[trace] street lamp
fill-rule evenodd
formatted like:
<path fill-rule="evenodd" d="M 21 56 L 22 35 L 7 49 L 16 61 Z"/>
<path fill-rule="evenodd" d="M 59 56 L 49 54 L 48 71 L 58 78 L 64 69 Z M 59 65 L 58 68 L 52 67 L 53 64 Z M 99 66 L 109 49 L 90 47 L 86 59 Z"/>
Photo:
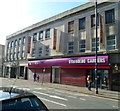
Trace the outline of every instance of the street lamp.
<path fill-rule="evenodd" d="M 96 38 L 96 42 L 95 40 L 96 44 L 96 48 L 95 55 L 96 59 L 95 64 L 95 82 L 96 94 L 98 94 L 98 82 L 97 74 L 98 72 L 97 67 L 98 65 L 97 60 L 98 56 L 97 58 L 98 53 L 97 52 L 98 49 L 97 46 L 98 48 L 97 43 L 98 42 L 97 39 L 98 34 L 97 27 L 98 18 L 97 9 L 97 0 L 95 2 L 95 24 Z"/>

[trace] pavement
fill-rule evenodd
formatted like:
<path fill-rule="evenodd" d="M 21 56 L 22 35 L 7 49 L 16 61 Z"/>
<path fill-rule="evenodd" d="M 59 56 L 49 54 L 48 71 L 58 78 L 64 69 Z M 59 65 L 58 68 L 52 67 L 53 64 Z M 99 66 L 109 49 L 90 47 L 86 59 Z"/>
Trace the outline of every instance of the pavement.
<path fill-rule="evenodd" d="M 32 84 L 35 84 L 40 86 L 43 87 L 51 88 L 56 89 L 64 90 L 73 92 L 78 93 L 86 94 L 90 95 L 95 96 L 106 98 L 117 100 L 119 100 L 120 102 L 120 92 L 108 90 L 106 89 L 98 89 L 98 94 L 96 94 L 96 89 L 95 88 L 91 88 L 91 91 L 89 91 L 87 87 L 83 87 L 75 86 L 68 85 L 53 83 L 48 83 L 34 82 L 30 80 L 26 80 L 19 79 L 16 81 L 23 82 L 28 82 L 28 81 Z M 8 78 L 2 78 L 2 80 L 6 79 Z"/>

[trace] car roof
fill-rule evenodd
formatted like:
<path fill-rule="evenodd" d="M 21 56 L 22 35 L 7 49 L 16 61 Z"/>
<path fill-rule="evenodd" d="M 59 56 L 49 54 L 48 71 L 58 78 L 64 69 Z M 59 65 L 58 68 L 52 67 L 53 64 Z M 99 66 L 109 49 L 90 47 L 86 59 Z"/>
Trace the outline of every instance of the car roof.
<path fill-rule="evenodd" d="M 18 89 L 11 87 L 0 87 L 0 101 L 11 99 L 19 98 L 28 97 L 34 97 L 32 96 L 36 97 L 34 94 L 23 90 Z"/>

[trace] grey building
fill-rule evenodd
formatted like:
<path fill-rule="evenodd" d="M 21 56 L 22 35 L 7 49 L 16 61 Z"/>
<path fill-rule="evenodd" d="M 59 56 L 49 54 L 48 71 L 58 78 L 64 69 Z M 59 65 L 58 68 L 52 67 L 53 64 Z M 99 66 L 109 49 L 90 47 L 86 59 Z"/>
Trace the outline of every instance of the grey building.
<path fill-rule="evenodd" d="M 3 76 L 3 70 L 4 58 L 5 46 L 6 45 L 0 45 L 0 53 L 1 51 L 0 56 L 0 76 Z"/>
<path fill-rule="evenodd" d="M 32 25 L 19 31 L 7 36 L 6 40 L 5 51 L 5 71 L 4 75 L 10 77 L 17 77 L 27 79 L 32 79 L 33 76 L 31 71 L 29 70 L 28 72 L 28 59 L 31 60 L 40 60 L 53 58 L 70 57 L 87 56 L 91 56 L 95 54 L 95 13 L 95 8 L 94 3 L 86 3 L 86 4 L 79 6 L 42 21 L 38 23 Z M 109 57 L 109 61 L 110 69 L 107 73 L 107 74 L 111 73 L 110 77 L 114 77 L 115 74 L 115 81 L 117 76 L 120 76 L 119 72 L 120 74 L 120 33 L 119 29 L 120 25 L 120 2 L 100 2 L 98 5 L 98 19 L 99 17 L 98 24 L 98 55 L 106 55 Z M 112 80 L 111 78 L 110 78 L 109 79 L 110 84 Z M 103 79 L 102 77 L 101 80 Z"/>

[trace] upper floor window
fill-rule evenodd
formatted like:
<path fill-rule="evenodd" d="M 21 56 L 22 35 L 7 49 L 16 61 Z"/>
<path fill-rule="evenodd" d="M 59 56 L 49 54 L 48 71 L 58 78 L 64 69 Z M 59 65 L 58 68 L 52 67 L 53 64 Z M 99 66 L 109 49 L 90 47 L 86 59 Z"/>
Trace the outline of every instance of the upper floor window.
<path fill-rule="evenodd" d="M 69 42 L 68 45 L 68 54 L 70 54 L 74 53 L 74 42 Z"/>
<path fill-rule="evenodd" d="M 43 31 L 40 31 L 39 34 L 39 40 L 43 40 Z"/>
<path fill-rule="evenodd" d="M 79 30 L 84 29 L 85 29 L 85 17 L 81 19 L 79 19 Z"/>
<path fill-rule="evenodd" d="M 96 51 L 96 38 L 92 38 L 92 51 Z M 99 51 L 99 38 L 97 38 L 97 51 Z"/>
<path fill-rule="evenodd" d="M 95 17 L 95 13 L 94 15 L 91 15 L 91 27 L 94 27 L 96 23 Z M 99 24 L 99 19 L 97 19 L 97 27 Z M 97 18 L 99 18 L 99 14 L 97 14 Z"/>
<path fill-rule="evenodd" d="M 116 49 L 116 41 L 115 43 L 116 40 L 115 35 L 110 35 L 112 36 L 108 36 L 107 39 L 107 50 L 112 50 Z"/>
<path fill-rule="evenodd" d="M 109 10 L 105 12 L 105 16 L 106 24 L 107 24 L 115 22 L 115 14 L 114 9 L 110 10 Z"/>
<path fill-rule="evenodd" d="M 8 48 L 10 48 L 10 41 L 8 44 Z"/>
<path fill-rule="evenodd" d="M 49 56 L 50 54 L 50 46 L 45 46 L 45 56 Z"/>
<path fill-rule="evenodd" d="M 86 46 L 86 41 L 85 40 L 81 40 L 79 46 L 80 49 L 78 50 L 81 52 L 85 52 Z"/>
<path fill-rule="evenodd" d="M 45 38 L 46 40 L 50 38 L 50 29 L 47 29 L 46 31 Z"/>
<path fill-rule="evenodd" d="M 68 22 L 68 33 L 74 33 L 74 21 L 70 21 L 72 22 Z"/>
<path fill-rule="evenodd" d="M 22 52 L 22 58 L 26 57 L 25 56 L 25 52 L 23 50 Z"/>
<path fill-rule="evenodd" d="M 14 42 L 12 40 L 11 44 L 11 48 L 15 47 L 14 46 Z"/>
<path fill-rule="evenodd" d="M 19 42 L 18 43 L 20 47 L 21 44 L 21 38 L 19 38 Z"/>
<path fill-rule="evenodd" d="M 23 37 L 23 44 L 25 44 L 25 37 Z"/>
<path fill-rule="evenodd" d="M 35 49 L 33 47 L 32 52 L 32 57 L 35 57 Z"/>
<path fill-rule="evenodd" d="M 42 56 L 42 47 L 40 47 L 39 50 L 38 54 L 39 53 L 38 57 L 39 56 Z"/>
<path fill-rule="evenodd" d="M 16 39 L 14 45 L 16 48 L 17 44 L 17 40 Z"/>
<path fill-rule="evenodd" d="M 20 57 L 20 52 L 18 51 L 17 56 L 18 60 Z"/>
<path fill-rule="evenodd" d="M 14 51 L 14 59 L 16 59 L 16 53 Z"/>
<path fill-rule="evenodd" d="M 34 42 L 37 41 L 37 33 L 34 33 L 33 36 L 33 40 Z"/>

